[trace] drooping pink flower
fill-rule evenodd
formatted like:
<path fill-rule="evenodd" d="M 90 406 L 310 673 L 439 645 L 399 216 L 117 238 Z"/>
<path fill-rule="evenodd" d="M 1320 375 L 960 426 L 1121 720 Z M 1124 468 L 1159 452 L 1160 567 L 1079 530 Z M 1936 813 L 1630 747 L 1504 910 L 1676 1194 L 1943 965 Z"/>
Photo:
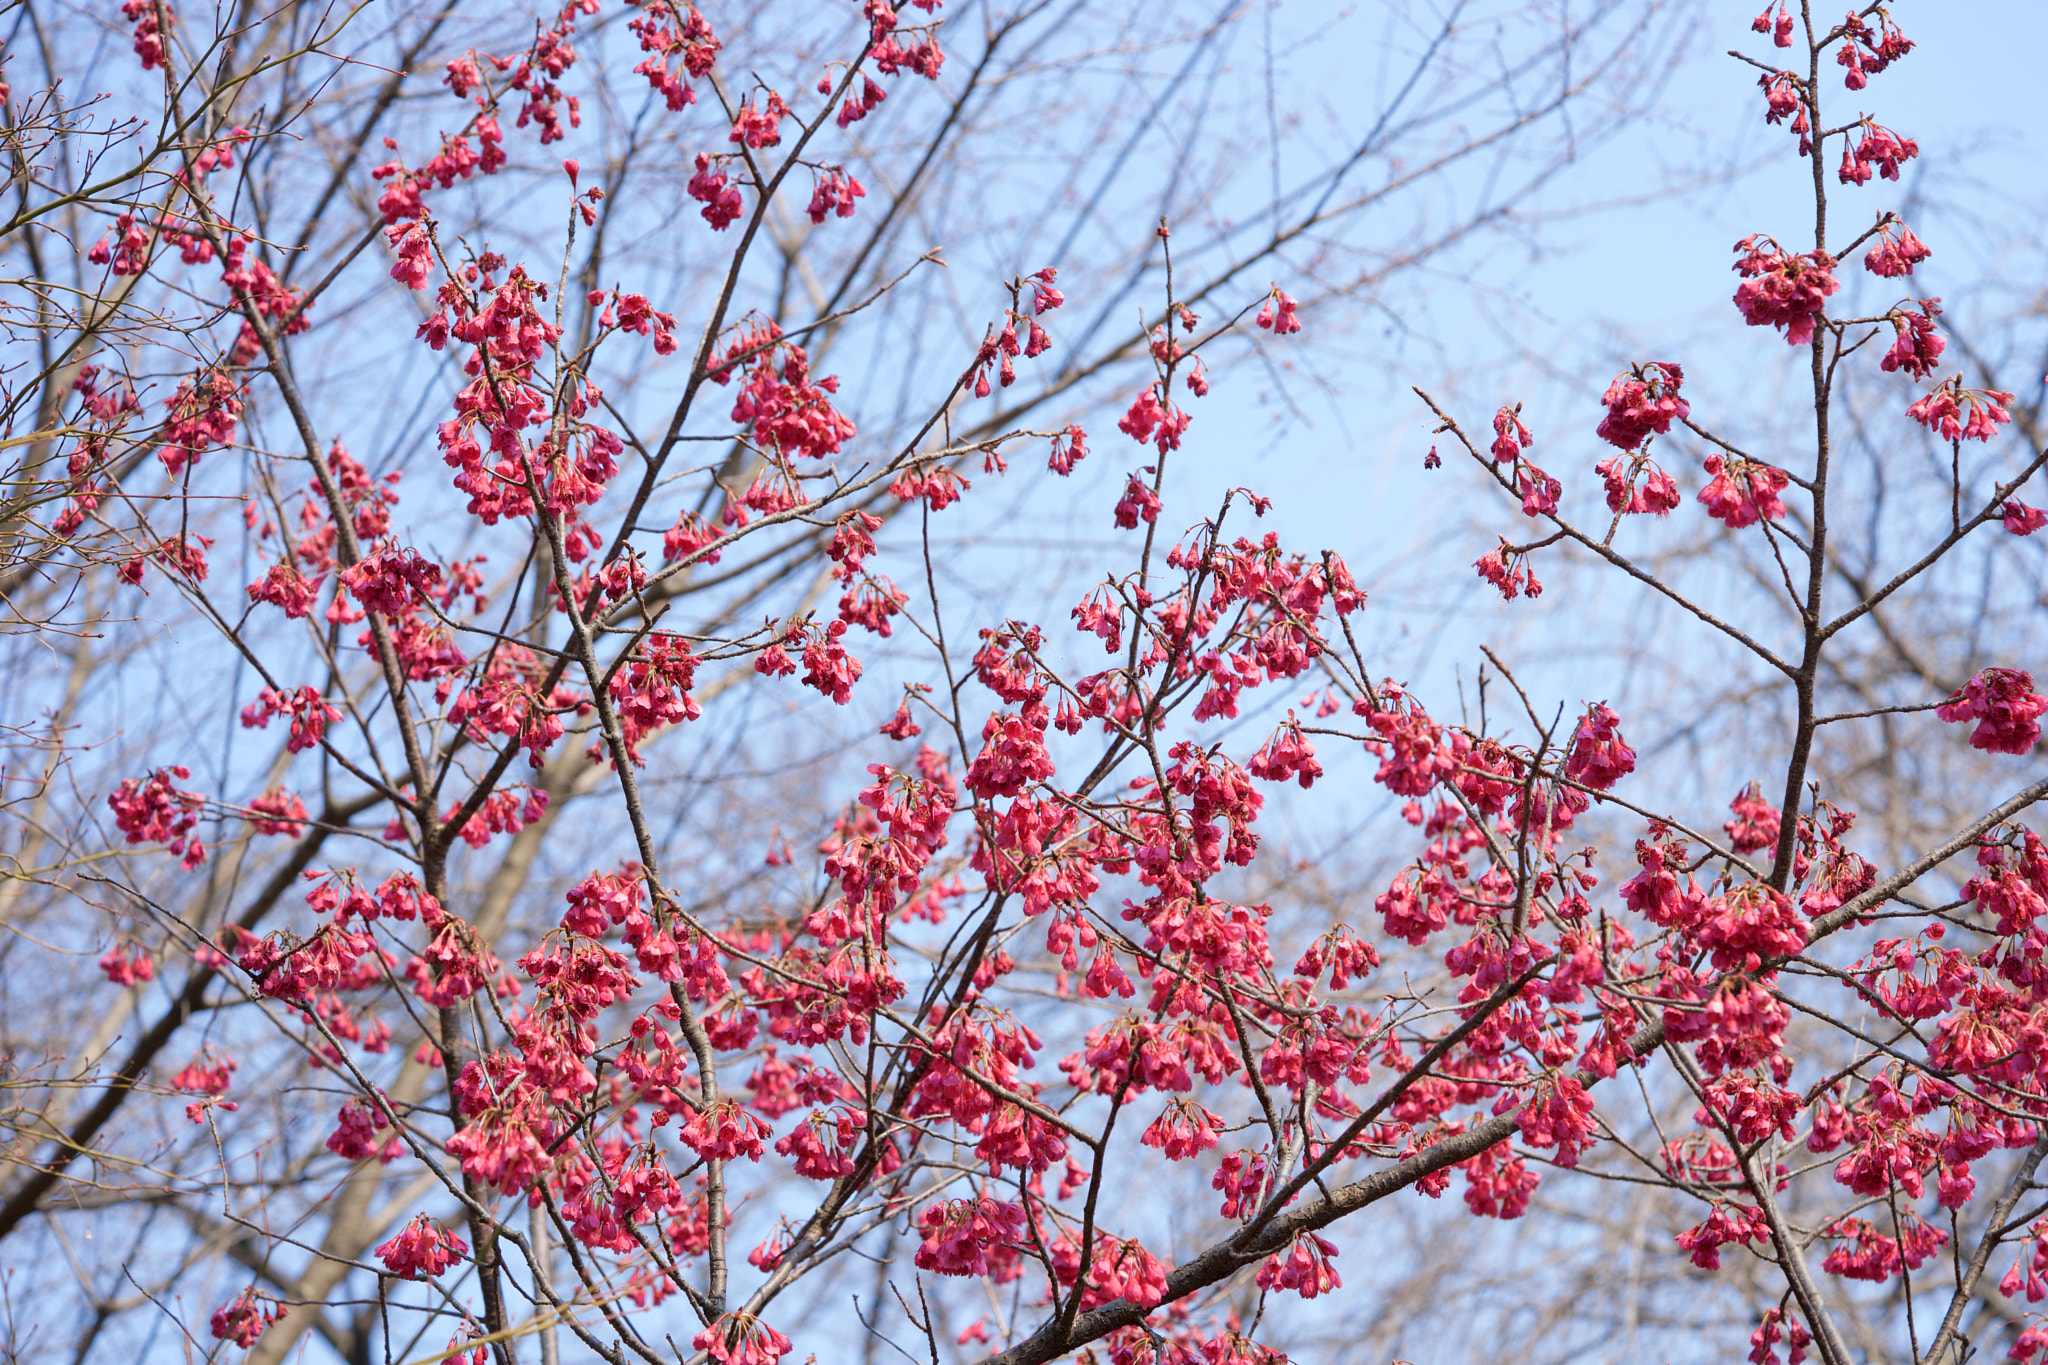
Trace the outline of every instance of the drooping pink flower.
<path fill-rule="evenodd" d="M 1680 504 L 1682 497 L 1675 482 L 1665 470 L 1645 457 L 1616 454 L 1596 464 L 1596 472 L 1602 477 L 1608 509 L 1617 514 L 1645 514 L 1666 515 Z M 1639 474 L 1642 483 L 1634 483 Z"/>
<path fill-rule="evenodd" d="M 2001 516 L 2004 527 L 2013 535 L 2028 536 L 2048 523 L 2048 512 L 2028 505 L 2017 500 L 2008 498 L 2003 505 Z"/>
<path fill-rule="evenodd" d="M 144 71 L 163 67 L 165 63 L 164 29 L 175 23 L 175 16 L 171 5 L 164 0 L 125 0 L 121 7 L 123 15 L 135 25 L 133 47 Z"/>
<path fill-rule="evenodd" d="M 280 607 L 288 619 L 304 619 L 316 603 L 318 592 L 325 578 L 324 572 L 309 578 L 302 575 L 297 566 L 287 561 L 272 566 L 261 580 L 247 586 L 247 595 L 252 602 L 264 602 Z"/>
<path fill-rule="evenodd" d="M 1150 1309 L 1164 1300 L 1168 1284 L 1168 1267 L 1137 1241 L 1101 1234 L 1098 1238 L 1094 1262 L 1090 1270 L 1091 1292 L 1084 1300 L 1105 1301 L 1119 1297 L 1143 1309 Z"/>
<path fill-rule="evenodd" d="M 382 1147 L 376 1135 L 390 1124 L 381 1106 L 350 1102 L 343 1105 L 337 1117 L 337 1126 L 325 1141 L 327 1148 L 347 1161 L 360 1161 L 383 1155 Z"/>
<path fill-rule="evenodd" d="M 174 1075 L 170 1083 L 174 1089 L 217 1097 L 227 1093 L 231 1084 L 231 1074 L 238 1067 L 234 1058 L 215 1053 L 210 1044 L 207 1050 Z"/>
<path fill-rule="evenodd" d="M 815 183 L 813 195 L 806 210 L 814 224 L 822 224 L 828 215 L 836 214 L 840 218 L 852 217 L 856 210 L 855 200 L 866 196 L 866 192 L 858 179 L 844 173 L 843 167 L 825 172 Z"/>
<path fill-rule="evenodd" d="M 341 575 L 342 580 L 366 609 L 393 618 L 404 616 L 421 606 L 434 594 L 444 575 L 442 567 L 408 547 L 386 546 L 368 555 Z"/>
<path fill-rule="evenodd" d="M 761 1121 L 745 1111 L 730 1097 L 701 1109 L 692 1109 L 678 1133 L 679 1138 L 705 1160 L 730 1160 L 741 1155 L 752 1161 L 759 1161 L 765 1149 L 765 1140 L 773 1134 Z"/>
<path fill-rule="evenodd" d="M 412 290 L 424 290 L 432 276 L 434 265 L 432 240 L 423 221 L 414 221 L 410 223 L 394 223 L 386 229 L 386 234 L 398 256 L 389 270 L 392 278 Z"/>
<path fill-rule="evenodd" d="M 396 1236 L 377 1248 L 375 1252 L 390 1273 L 409 1280 L 436 1277 L 466 1256 L 468 1247 L 460 1237 L 432 1222 L 424 1212 L 415 1216 Z"/>
<path fill-rule="evenodd" d="M 1880 368 L 1887 373 L 1903 370 L 1914 378 L 1922 379 L 1934 368 L 1945 348 L 1945 340 L 1935 328 L 1934 320 L 1941 311 L 1938 297 L 1918 301 L 1917 311 L 1902 307 L 1893 310 L 1889 319 L 1896 330 L 1895 342 L 1880 361 Z"/>
<path fill-rule="evenodd" d="M 1224 1157 L 1212 1179 L 1212 1188 L 1223 1192 L 1222 1217 L 1235 1219 L 1248 1217 L 1262 1205 L 1271 1190 L 1274 1175 L 1268 1153 L 1262 1150 L 1257 1152 L 1235 1152 Z"/>
<path fill-rule="evenodd" d="M 127 945 L 109 949 L 99 960 L 98 964 L 110 983 L 125 988 L 153 980 L 155 973 L 154 961 L 148 950 L 138 945 Z"/>
<path fill-rule="evenodd" d="M 722 165 L 714 166 L 712 158 L 703 152 L 696 157 L 696 172 L 687 183 L 686 190 L 689 196 L 703 203 L 702 215 L 714 230 L 724 230 L 743 213 L 743 202 L 738 188 L 729 184 Z"/>
<path fill-rule="evenodd" d="M 1141 1135 L 1141 1145 L 1157 1148 L 1170 1160 L 1187 1160 L 1217 1145 L 1217 1135 L 1223 1128 L 1223 1120 L 1198 1103 L 1178 1096 Z"/>
<path fill-rule="evenodd" d="M 1903 223 L 1891 222 L 1881 227 L 1878 241 L 1864 256 L 1864 265 L 1872 273 L 1888 279 L 1912 275 L 1915 266 L 1932 255 L 1930 249 Z"/>
<path fill-rule="evenodd" d="M 1775 1135 L 1789 1142 L 1795 1138 L 1795 1123 L 1803 1107 L 1799 1094 L 1739 1073 L 1731 1073 L 1709 1082 L 1705 1088 L 1705 1105 L 1695 1113 L 1695 1123 L 1724 1125 L 1743 1143 L 1761 1142 Z"/>
<path fill-rule="evenodd" d="M 1789 1365 L 1801 1365 L 1805 1358 L 1805 1347 L 1811 1343 L 1811 1336 L 1797 1316 L 1789 1317 L 1785 1309 L 1774 1307 L 1766 1312 L 1759 1326 L 1750 1336 L 1751 1350 L 1747 1358 L 1751 1365 L 1778 1365 L 1778 1358 L 1774 1348 L 1780 1340 L 1787 1341 Z"/>
<path fill-rule="evenodd" d="M 1313 1299 L 1341 1287 L 1342 1282 L 1332 1263 L 1340 1252 L 1334 1244 L 1311 1232 L 1296 1235 L 1285 1250 L 1266 1259 L 1254 1279 L 1261 1289 L 1292 1291 L 1307 1299 Z"/>
<path fill-rule="evenodd" d="M 1867 183 L 1874 165 L 1881 178 L 1898 181 L 1900 164 L 1917 156 L 1918 148 L 1915 140 L 1902 136 L 1866 117 L 1862 122 L 1860 138 L 1852 149 L 1844 135 L 1844 162 L 1839 175 L 1843 183 Z"/>
<path fill-rule="evenodd" d="M 484 1110 L 470 1125 L 446 1140 L 446 1151 L 460 1162 L 464 1171 L 476 1180 L 508 1192 L 525 1189 L 550 1163 L 548 1144 L 553 1140 L 555 1124 L 542 1113 L 530 1087 L 517 1101 Z"/>
<path fill-rule="evenodd" d="M 1500 547 L 1482 556 L 1474 565 L 1478 575 L 1500 591 L 1505 601 L 1524 595 L 1532 599 L 1541 595 L 1542 585 L 1527 562 L 1527 551 L 1510 546 L 1503 537 Z"/>
<path fill-rule="evenodd" d="M 1047 468 L 1063 477 L 1071 474 L 1073 467 L 1088 454 L 1085 431 L 1077 425 L 1069 425 L 1063 432 L 1055 435 L 1052 439 Z"/>
<path fill-rule="evenodd" d="M 1510 464 L 1517 460 L 1522 450 L 1533 446 L 1535 438 L 1519 417 L 1520 404 L 1512 408 L 1502 406 L 1493 419 L 1495 438 L 1490 448 L 1493 459 L 1498 463 Z"/>
<path fill-rule="evenodd" d="M 1134 398 L 1125 415 L 1118 421 L 1118 429 L 1142 445 L 1150 440 L 1155 429 L 1166 416 L 1155 387 L 1147 387 Z"/>
<path fill-rule="evenodd" d="M 774 1149 L 778 1154 L 792 1157 L 794 1173 L 806 1179 L 833 1180 L 853 1173 L 856 1168 L 851 1155 L 861 1131 L 860 1115 L 842 1105 L 829 1112 L 816 1110 L 790 1133 L 776 1142 Z"/>
<path fill-rule="evenodd" d="M 179 764 L 158 770 L 147 779 L 126 778 L 108 800 L 117 827 L 126 837 L 127 843 L 163 842 L 171 853 L 182 855 L 181 862 L 189 870 L 205 860 L 204 844 L 192 834 L 205 800 L 197 793 L 181 791 L 171 785 L 172 779 L 190 779 L 189 769 Z"/>
<path fill-rule="evenodd" d="M 1469 1209 L 1477 1216 L 1513 1220 L 1523 1216 L 1540 1180 L 1538 1173 L 1529 1170 L 1521 1157 L 1504 1147 L 1493 1147 L 1462 1164 L 1468 1183 L 1464 1198 Z"/>
<path fill-rule="evenodd" d="M 1731 800 L 1730 809 L 1734 818 L 1724 823 L 1724 828 L 1736 852 L 1746 854 L 1773 847 L 1778 843 L 1781 825 L 1781 812 L 1763 797 L 1759 784 L 1752 782 Z"/>
<path fill-rule="evenodd" d="M 1595 1141 L 1594 1103 L 1582 1084 L 1572 1075 L 1558 1075 L 1542 1085 L 1517 1113 L 1517 1124 L 1525 1141 L 1533 1148 L 1556 1148 L 1556 1164 L 1567 1169 L 1575 1167 L 1580 1154 Z"/>
<path fill-rule="evenodd" d="M 1784 0 L 1780 0 L 1775 18 L 1769 5 L 1752 20 L 1752 31 L 1761 34 L 1768 33 L 1772 35 L 1775 45 L 1780 48 L 1791 47 L 1794 20 Z"/>
<path fill-rule="evenodd" d="M 1675 1239 L 1680 1249 L 1688 1253 L 1694 1265 L 1707 1270 L 1718 1269 L 1721 1264 L 1719 1248 L 1726 1245 L 1742 1245 L 1770 1239 L 1769 1221 L 1759 1208 L 1737 1204 L 1716 1206 L 1700 1225 L 1677 1234 Z"/>
<path fill-rule="evenodd" d="M 1525 460 L 1516 471 L 1516 488 L 1522 499 L 1522 511 L 1531 518 L 1556 513 L 1562 492 L 1561 482 Z"/>
<path fill-rule="evenodd" d="M 1315 747 L 1301 734 L 1299 723 L 1293 723 L 1291 713 L 1289 723 L 1282 725 L 1255 754 L 1247 765 L 1247 770 L 1251 775 L 1269 781 L 1284 782 L 1294 778 L 1305 791 L 1324 773 L 1321 764 L 1315 760 Z"/>
<path fill-rule="evenodd" d="M 480 991 L 501 965 L 464 921 L 445 916 L 425 950 L 407 960 L 404 974 L 422 1000 L 437 1008 L 450 1008 Z"/>
<path fill-rule="evenodd" d="M 1758 82 L 1767 99 L 1766 122 L 1775 126 L 1790 117 L 1789 129 L 1799 138 L 1799 156 L 1806 157 L 1812 149 L 1811 137 L 1812 125 L 1803 97 L 1802 83 L 1794 73 L 1780 70 L 1764 74 Z"/>
<path fill-rule="evenodd" d="M 666 107 L 672 112 L 683 110 L 695 102 L 694 88 L 669 64 L 678 58 L 683 73 L 700 78 L 708 74 L 722 45 L 707 22 L 693 5 L 648 5 L 626 26 L 638 39 L 642 51 L 651 54 L 632 70 L 646 77 L 652 87 L 662 93 Z M 472 76 L 473 83 L 480 83 L 480 77 Z M 842 110 L 841 127 L 846 121 Z"/>
<path fill-rule="evenodd" d="M 913 1259 L 918 1268 L 949 1276 L 978 1276 L 990 1273 L 989 1251 L 1017 1242 L 1024 1223 L 1024 1212 L 1019 1206 L 984 1195 L 974 1199 L 942 1201 L 926 1209 L 917 1219 L 924 1237 Z"/>
<path fill-rule="evenodd" d="M 1114 509 L 1114 524 L 1120 529 L 1135 529 L 1141 521 L 1149 525 L 1155 521 L 1161 506 L 1159 495 L 1136 472 L 1129 476 L 1123 493 Z"/>
<path fill-rule="evenodd" d="M 1296 313 L 1297 307 L 1296 301 L 1275 285 L 1255 321 L 1259 328 L 1271 330 L 1276 336 L 1292 334 L 1302 329 Z"/>
<path fill-rule="evenodd" d="M 100 238 L 88 252 L 88 260 L 95 264 L 111 266 L 111 273 L 116 276 L 139 275 L 148 267 L 152 236 L 146 220 L 138 221 L 134 215 L 125 213 L 119 216 L 112 232 Z"/>
<path fill-rule="evenodd" d="M 1907 1270 L 1915 1269 L 1938 1252 L 1950 1235 L 1905 1212 L 1897 1219 L 1897 1227 L 1879 1227 L 1859 1218 L 1845 1218 L 1823 1230 L 1826 1237 L 1846 1239 L 1822 1260 L 1823 1271 L 1849 1279 L 1882 1283 Z"/>
<path fill-rule="evenodd" d="M 1952 377 L 1909 407 L 1908 415 L 1944 440 L 1974 439 L 1988 442 L 2000 426 L 2010 422 L 2011 418 L 2007 405 L 2013 401 L 2013 394 L 2002 391 L 1966 388 L 1959 375 Z"/>
<path fill-rule="evenodd" d="M 1566 777 L 1604 792 L 1635 769 L 1636 754 L 1619 733 L 1619 716 L 1604 704 L 1596 704 L 1588 709 L 1577 730 L 1565 769 Z"/>
<path fill-rule="evenodd" d="M 2002 1279 L 1999 1288 L 2009 1298 L 2017 1299 L 2023 1296 L 2032 1304 L 2048 1297 L 2048 1226 L 2038 1220 L 2028 1227 L 2026 1237 L 2019 1242 L 2018 1254 L 2013 1266 Z M 2033 1351 L 2022 1357 L 2017 1344 L 2011 1353 L 2011 1359 L 2020 1360 L 2030 1359 Z"/>
<path fill-rule="evenodd" d="M 864 77 L 862 91 L 859 97 L 845 99 L 836 117 L 837 124 L 842 129 L 865 117 L 886 99 L 886 92 L 872 80 Z"/>
<path fill-rule="evenodd" d="M 1316 940 L 1293 968 L 1294 975 L 1313 981 L 1319 978 L 1327 966 L 1331 990 L 1344 990 L 1352 978 L 1362 978 L 1381 965 L 1380 955 L 1373 945 L 1354 936 L 1348 927 L 1341 924 Z"/>
<path fill-rule="evenodd" d="M 794 1348 L 788 1338 L 758 1318 L 743 1312 L 731 1312 L 715 1320 L 692 1338 L 692 1346 L 705 1352 L 721 1365 L 774 1365 Z"/>
<path fill-rule="evenodd" d="M 2034 693 L 2031 673 L 2014 668 L 1985 668 L 1935 710 L 1938 717 L 1950 723 L 1977 722 L 1971 737 L 1972 748 L 2014 755 L 2028 753 L 2041 737 L 2040 717 L 2048 708 L 2048 698 Z"/>
<path fill-rule="evenodd" d="M 1787 514 L 1779 495 L 1790 480 L 1785 471 L 1754 461 L 1725 458 L 1718 453 L 1705 458 L 1704 468 L 1712 477 L 1697 498 L 1714 517 L 1733 529 L 1742 529 L 1763 519 L 1780 520 Z"/>
<path fill-rule="evenodd" d="M 287 1308 L 268 1299 L 250 1287 L 213 1312 L 210 1321 L 211 1334 L 218 1340 L 229 1341 L 242 1348 L 252 1347 L 270 1324 L 286 1316 Z"/>
<path fill-rule="evenodd" d="M 1768 235 L 1756 234 L 1740 241 L 1734 249 L 1741 255 L 1733 268 L 1743 277 L 1733 299 L 1748 325 L 1781 328 L 1789 345 L 1810 343 L 1827 299 L 1841 287 L 1832 273 L 1837 261 L 1821 250 L 1800 254 L 1784 252 Z"/>
<path fill-rule="evenodd" d="M 841 644 L 848 626 L 844 620 L 836 620 L 807 644 L 803 653 L 805 672 L 802 682 L 840 705 L 847 704 L 851 696 L 851 690 L 862 674 L 863 663 L 847 651 Z"/>
<path fill-rule="evenodd" d="M 290 732 L 287 742 L 287 752 L 297 753 L 317 746 L 323 741 L 327 725 L 341 717 L 342 711 L 309 685 L 288 692 L 278 689 L 266 688 L 261 691 L 256 702 L 242 710 L 240 717 L 243 728 L 266 728 L 271 719 L 280 715 L 290 717 Z"/>
<path fill-rule="evenodd" d="M 161 430 L 163 441 L 156 454 L 173 477 L 197 462 L 205 451 L 230 444 L 243 409 L 244 387 L 222 369 L 211 369 L 181 380 L 178 389 L 166 402 L 167 418 Z"/>
<path fill-rule="evenodd" d="M 1653 361 L 1613 380 L 1603 397 L 1607 412 L 1595 434 L 1624 451 L 1641 448 L 1650 435 L 1667 432 L 1673 422 L 1689 416 L 1689 403 L 1678 394 L 1684 378 L 1680 365 Z"/>
<path fill-rule="evenodd" d="M 1756 882 L 1733 887 L 1724 898 L 1707 900 L 1710 912 L 1696 930 L 1700 943 L 1712 950 L 1712 961 L 1717 970 L 1757 971 L 1765 959 L 1788 956 L 1798 952 L 1807 943 L 1806 924 L 1789 896 Z"/>
<path fill-rule="evenodd" d="M 1882 71 L 1913 48 L 1914 43 L 1902 34 L 1882 9 L 1876 11 L 1879 22 L 1878 30 L 1872 31 L 1863 15 L 1852 9 L 1839 28 L 1843 38 L 1836 52 L 1837 64 L 1845 68 L 1845 87 L 1853 91 L 1865 89 L 1868 76 Z"/>
<path fill-rule="evenodd" d="M 780 145 L 779 123 L 791 112 L 779 93 L 770 91 L 763 103 L 757 106 L 750 100 L 742 101 L 729 135 L 729 141 L 754 149 Z"/>

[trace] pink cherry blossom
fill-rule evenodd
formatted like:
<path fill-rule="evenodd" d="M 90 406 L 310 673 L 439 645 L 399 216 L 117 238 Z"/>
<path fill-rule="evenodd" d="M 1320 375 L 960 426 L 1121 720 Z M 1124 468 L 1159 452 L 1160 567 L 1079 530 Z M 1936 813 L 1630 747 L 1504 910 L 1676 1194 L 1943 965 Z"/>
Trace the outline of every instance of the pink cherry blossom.
<path fill-rule="evenodd" d="M 1822 251 L 1799 254 L 1784 252 L 1770 237 L 1759 234 L 1743 239 L 1734 249 L 1741 255 L 1734 268 L 1743 278 L 1734 298 L 1747 324 L 1780 328 L 1791 346 L 1810 343 L 1827 299 L 1841 287 L 1832 272 L 1837 262 Z"/>
<path fill-rule="evenodd" d="M 416 1216 L 394 1237 L 376 1249 L 376 1254 L 390 1273 L 405 1279 L 429 1278 L 443 1274 L 466 1255 L 468 1248 L 461 1238 L 432 1222 L 424 1213 Z"/>
<path fill-rule="evenodd" d="M 1999 753 L 2024 754 L 2031 750 L 2042 734 L 2039 718 L 2048 708 L 2048 698 L 2034 693 L 2031 673 L 2015 669 L 1995 667 L 1980 671 L 1936 710 L 1938 717 L 1950 723 L 1977 722 L 1970 741 L 1973 748 Z"/>

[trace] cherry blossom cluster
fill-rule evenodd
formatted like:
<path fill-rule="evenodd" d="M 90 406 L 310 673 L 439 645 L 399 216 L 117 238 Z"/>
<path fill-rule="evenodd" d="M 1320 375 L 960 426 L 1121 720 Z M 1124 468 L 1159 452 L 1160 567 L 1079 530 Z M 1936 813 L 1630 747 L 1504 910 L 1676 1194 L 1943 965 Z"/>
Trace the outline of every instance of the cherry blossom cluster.
<path fill-rule="evenodd" d="M 1007 442 L 1045 439 L 1056 475 L 1090 453 L 1081 426 L 872 451 L 812 332 L 721 306 L 700 333 L 622 282 L 557 297 L 552 272 L 447 231 L 435 207 L 461 183 L 509 166 L 500 112 L 547 144 L 575 135 L 578 29 L 602 10 L 593 0 L 546 15 L 523 47 L 450 61 L 444 82 L 467 119 L 421 164 L 394 153 L 375 173 L 391 275 L 421 307 L 416 339 L 456 376 L 433 438 L 469 530 L 504 526 L 534 548 L 508 624 L 487 619 L 482 556 L 435 553 L 398 488 L 335 443 L 241 502 L 258 573 L 232 595 L 259 628 L 302 631 L 326 666 L 317 685 L 265 670 L 241 721 L 275 747 L 260 796 L 210 809 L 253 836 L 361 835 L 360 865 L 313 867 L 309 842 L 280 882 L 303 893 L 283 928 L 216 931 L 199 949 L 154 947 L 128 919 L 93 949 L 111 986 L 134 991 L 183 954 L 244 990 L 346 1095 L 320 1114 L 320 1163 L 424 1163 L 469 1233 L 421 1211 L 373 1251 L 390 1278 L 485 1277 L 530 1214 L 560 1231 L 580 1276 L 568 1325 L 673 1299 L 697 1315 L 692 1346 L 725 1365 L 772 1365 L 796 1349 L 767 1319 L 783 1286 L 830 1254 L 849 1208 L 915 1239 L 912 1266 L 944 1283 L 984 1277 L 1066 1325 L 1100 1308 L 1111 1361 L 1275 1362 L 1238 1319 L 1198 1324 L 1189 1305 L 1208 1266 L 1100 1196 L 1113 1181 L 1182 1174 L 1230 1227 L 1232 1270 L 1269 1297 L 1339 1294 L 1336 1188 L 1371 1175 L 1493 1220 L 1528 1217 L 1547 1181 L 1624 1167 L 1692 1201 L 1667 1245 L 1701 1271 L 1784 1254 L 1779 1179 L 1842 1192 L 1815 1230 L 1825 1277 L 1889 1286 L 1945 1254 L 1993 1153 L 2034 1146 L 2048 1117 L 2048 849 L 2022 825 L 1989 823 L 1956 846 L 1977 860 L 1955 903 L 1927 913 L 1885 881 L 1824 789 L 1744 770 L 1727 808 L 1651 815 L 1658 750 L 1615 704 L 1574 695 L 1508 728 L 1431 701 L 1370 665 L 1353 632 L 1367 597 L 1341 556 L 1290 547 L 1243 489 L 1191 516 L 1175 476 L 1232 326 L 1261 347 L 1301 333 L 1298 302 L 1276 284 L 1209 329 L 1175 297 L 1131 336 L 1153 365 L 1116 424 L 1145 460 L 1100 497 L 1120 536 L 1113 568 L 1040 618 L 942 624 L 888 575 L 900 533 L 1006 473 Z M 1545 539 L 1498 543 L 1474 567 L 1508 601 L 1542 596 L 1531 556 L 1561 542 L 1636 571 L 1620 541 L 1705 513 L 1741 552 L 1806 548 L 1821 471 L 1759 459 L 1709 431 L 1699 370 L 1659 359 L 1630 364 L 1570 422 L 1502 403 L 1477 441 L 1437 416 Z M 853 718 L 874 749 L 809 836 L 778 832 L 744 906 L 699 890 L 700 868 L 662 866 L 646 754 L 662 736 L 701 723 L 719 690 L 791 679 L 780 700 Z M 865 187 L 805 148 L 881 108 L 884 77 L 940 73 L 935 0 L 865 0 L 858 58 L 828 65 L 818 95 L 747 86 L 691 156 L 686 190 L 713 229 L 754 225 L 779 176 L 807 169 L 812 224 L 855 215 Z M 1796 251 L 1759 232 L 1736 245 L 1739 316 L 1829 360 L 1854 351 L 1928 389 L 1905 413 L 1942 440 L 1994 442 L 2012 422 L 2012 394 L 1940 379 L 1939 299 L 1908 299 L 1862 320 L 1829 315 L 1841 263 L 1867 238 L 1873 276 L 1908 278 L 1928 249 L 1888 214 L 1860 240 Z M 95 251 L 111 274 L 141 271 L 164 240 L 220 270 L 243 329 L 214 364 L 183 373 L 145 450 L 177 481 L 243 437 L 250 370 L 309 310 L 250 235 L 128 216 Z M 1300 936 L 1244 874 L 1271 856 L 1269 803 L 1325 797 L 1346 760 L 1400 813 L 1398 866 L 1368 887 L 1371 910 Z M 602 782 L 631 852 L 569 853 L 565 891 L 526 942 L 499 937 L 448 876 L 448 861 L 550 821 L 564 770 Z M 642 347 L 694 392 L 707 379 L 730 455 L 680 507 L 591 376 L 591 349 Z M 943 372 L 939 417 L 1007 387 L 1056 345 L 1045 320 L 1066 302 L 1051 265 L 1006 282 L 1007 301 Z M 2034 752 L 2048 705 L 2026 670 L 1994 665 L 1901 716 L 1945 742 L 2008 758 Z M 812 571 L 820 597 L 744 623 L 687 621 L 668 594 L 692 574 L 772 545 Z M 1868 116 L 1829 132 L 1813 80 L 1772 70 L 1765 119 L 1790 123 L 1814 164 L 1841 137 L 1839 183 L 1882 191 L 1919 148 Z M 626 25 L 657 105 L 694 109 L 723 51 L 708 19 L 681 0 L 638 0 Z M 207 801 L 170 765 L 107 797 L 119 833 L 200 867 Z M 1822 987 L 1901 1027 L 1858 1065 L 1817 1074 L 1793 1018 Z M 1687 1097 L 1669 1131 L 1637 1150 L 1619 1137 L 1615 1077 L 1669 1056 Z M 74 390 L 100 441 L 69 474 L 77 516 L 94 513 L 108 436 L 141 411 L 133 391 L 88 368 Z M 1880 9 L 1817 35 L 1857 89 L 1912 48 Z M 235 1060 L 213 1049 L 155 1085 L 201 1123 L 229 1109 Z M 941 670 L 879 698 L 861 634 L 955 650 Z M 153 561 L 198 591 L 210 541 L 166 526 L 129 546 L 133 583 Z M 1750 1359 L 1800 1358 L 1821 1325 L 1805 1304 L 1764 1316 Z M 214 1314 L 214 1336 L 248 1347 L 283 1311 L 250 1289 Z M 1596 451 L 1606 536 L 1576 528 L 1571 459 Z M 2006 480 L 1977 520 L 2026 534 L 2048 523 Z M 2006 1293 L 2048 1296 L 2048 1252 L 2030 1226 Z M 566 233 L 595 226 L 607 201 L 571 158 Z M 158 5 L 131 15 L 145 66 L 164 60 Z M 190 182 L 237 165 L 234 136 L 194 154 Z M 364 824 L 333 794 L 347 775 L 384 801 Z M 445 1099 L 379 1089 L 406 1059 Z M 1799 24 L 1782 3 L 1753 27 L 1788 48 Z"/>
<path fill-rule="evenodd" d="M 405 1279 L 429 1278 L 443 1274 L 466 1255 L 468 1248 L 461 1238 L 431 1222 L 425 1214 L 414 1217 L 396 1236 L 377 1248 L 375 1253 L 390 1273 Z"/>

